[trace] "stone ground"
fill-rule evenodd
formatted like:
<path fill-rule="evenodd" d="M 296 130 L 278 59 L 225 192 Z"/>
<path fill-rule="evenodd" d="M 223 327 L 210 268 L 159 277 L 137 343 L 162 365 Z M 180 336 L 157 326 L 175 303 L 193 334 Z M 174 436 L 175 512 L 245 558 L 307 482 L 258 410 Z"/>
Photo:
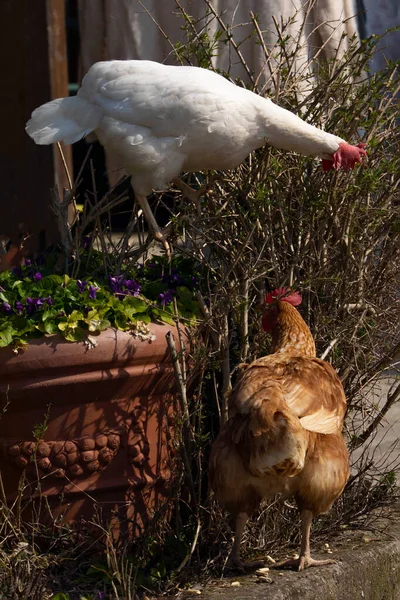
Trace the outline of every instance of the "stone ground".
<path fill-rule="evenodd" d="M 198 597 L 207 600 L 367 600 L 400 600 L 400 507 L 393 512 L 389 520 L 381 521 L 379 528 L 384 527 L 383 531 L 343 531 L 331 545 L 332 554 L 326 555 L 327 548 L 320 547 L 315 553 L 315 558 L 334 558 L 337 562 L 333 565 L 309 569 L 300 573 L 280 570 L 269 564 L 269 571 L 260 576 L 255 573 L 244 574 L 232 573 L 219 580 L 212 580 L 204 585 L 195 585 L 189 590 L 179 592 L 177 598 L 181 600 Z"/>

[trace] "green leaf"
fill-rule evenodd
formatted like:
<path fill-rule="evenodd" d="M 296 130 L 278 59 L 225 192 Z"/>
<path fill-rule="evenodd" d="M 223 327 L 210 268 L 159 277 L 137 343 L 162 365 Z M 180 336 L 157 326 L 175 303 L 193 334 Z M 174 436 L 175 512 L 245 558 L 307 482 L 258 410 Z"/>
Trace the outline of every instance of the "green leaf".
<path fill-rule="evenodd" d="M 115 326 L 118 330 L 126 331 L 130 329 L 130 325 L 129 327 L 128 322 L 127 316 L 123 313 L 122 312 L 120 313 L 116 313 L 114 320 Z"/>
<path fill-rule="evenodd" d="M 94 332 L 98 331 L 102 331 L 112 326 L 108 319 L 86 319 L 85 322 L 88 323 L 89 327 L 89 331 Z"/>
<path fill-rule="evenodd" d="M 156 299 L 161 292 L 165 292 L 167 288 L 165 284 L 160 281 L 155 281 L 157 282 L 152 282 L 148 283 L 143 286 L 143 294 L 147 297 L 152 299 Z"/>
<path fill-rule="evenodd" d="M 141 321 L 147 324 L 151 322 L 151 316 L 147 313 L 138 313 L 134 316 L 137 321 Z"/>
<path fill-rule="evenodd" d="M 191 306 L 193 298 L 193 294 L 187 287 L 181 286 L 176 288 L 177 294 L 180 300 L 184 306 Z"/>
<path fill-rule="evenodd" d="M 102 319 L 100 323 L 100 326 L 99 331 L 103 331 L 111 327 L 111 322 L 107 319 Z"/>
<path fill-rule="evenodd" d="M 7 325 L 1 329 L 0 332 L 0 347 L 5 347 L 12 343 L 13 339 L 13 334 L 17 333 L 16 332 L 11 325 Z"/>
<path fill-rule="evenodd" d="M 127 313 L 128 313 L 128 307 L 131 314 L 138 313 L 146 311 L 148 307 L 148 303 L 138 297 L 126 296 L 122 302 Z"/>
<path fill-rule="evenodd" d="M 64 336 L 66 340 L 73 342 L 79 341 L 83 341 L 85 338 L 85 332 L 80 328 L 76 328 L 74 329 L 70 329 L 66 330 Z"/>
<path fill-rule="evenodd" d="M 52 320 L 46 320 L 46 322 L 44 324 L 44 328 L 46 333 L 51 335 L 54 334 L 58 332 L 58 328 L 56 323 Z"/>
<path fill-rule="evenodd" d="M 52 599 L 53 600 L 70 600 L 70 598 L 69 594 L 66 594 L 62 592 L 59 592 L 51 597 Z"/>
<path fill-rule="evenodd" d="M 75 310 L 73 310 L 71 314 L 68 317 L 68 322 L 70 326 L 71 326 L 76 323 L 80 320 L 84 320 L 84 316 L 82 312 Z"/>
<path fill-rule="evenodd" d="M 61 331 L 65 331 L 68 327 L 68 321 L 60 321 L 58 324 L 58 329 Z"/>
<path fill-rule="evenodd" d="M 33 330 L 34 326 L 32 322 L 27 319 L 26 317 L 21 316 L 17 315 L 19 316 L 14 316 L 12 319 L 12 325 L 15 330 L 18 331 L 19 334 L 27 332 Z"/>
<path fill-rule="evenodd" d="M 58 311 L 54 309 L 49 309 L 51 310 L 46 310 L 41 313 L 41 318 L 43 322 L 50 318 L 54 317 L 58 312 Z"/>
<path fill-rule="evenodd" d="M 164 310 L 156 308 L 152 308 L 152 315 L 156 317 L 160 320 L 166 323 L 171 325 L 175 325 L 175 321 L 172 317 L 171 313 L 168 313 Z"/>

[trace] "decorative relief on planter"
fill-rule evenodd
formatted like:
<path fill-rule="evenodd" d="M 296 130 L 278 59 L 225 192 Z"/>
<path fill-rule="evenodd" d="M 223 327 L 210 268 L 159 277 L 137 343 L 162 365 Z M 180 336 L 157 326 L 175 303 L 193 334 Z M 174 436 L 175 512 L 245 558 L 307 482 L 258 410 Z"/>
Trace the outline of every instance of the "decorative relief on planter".
<path fill-rule="evenodd" d="M 117 514 L 134 535 L 143 528 L 156 508 L 167 500 L 174 480 L 173 466 L 173 419 L 175 415 L 173 400 L 175 380 L 165 336 L 168 331 L 176 331 L 174 327 L 157 324 L 149 324 L 155 340 L 150 344 L 123 332 L 109 329 L 99 334 L 97 346 L 88 351 L 84 344 L 67 342 L 56 337 L 32 340 L 23 354 L 15 355 L 10 348 L 0 348 L 0 411 L 3 402 L 9 403 L 0 420 L 0 467 L 7 499 L 13 503 L 18 492 L 21 473 L 26 472 L 27 484 L 24 488 L 24 499 L 29 503 L 33 498 L 45 496 L 52 509 L 52 515 L 61 515 L 65 521 L 72 522 L 92 518 L 95 505 L 100 508 L 105 519 Z M 33 441 L 33 432 L 48 412 L 43 440 Z"/>
<path fill-rule="evenodd" d="M 85 436 L 79 439 L 63 441 L 23 441 L 7 445 L 3 450 L 6 460 L 19 469 L 27 469 L 27 476 L 48 475 L 60 478 L 73 478 L 88 475 L 104 469 L 115 457 L 121 445 L 121 435 L 117 433 L 104 432 L 93 436 Z"/>
<path fill-rule="evenodd" d="M 136 405 L 131 414 L 132 418 L 132 423 L 128 435 L 128 460 L 134 467 L 138 468 L 143 467 L 146 462 L 148 462 L 150 453 L 150 445 L 145 432 L 145 428 L 147 419 L 146 406 L 143 402 Z"/>

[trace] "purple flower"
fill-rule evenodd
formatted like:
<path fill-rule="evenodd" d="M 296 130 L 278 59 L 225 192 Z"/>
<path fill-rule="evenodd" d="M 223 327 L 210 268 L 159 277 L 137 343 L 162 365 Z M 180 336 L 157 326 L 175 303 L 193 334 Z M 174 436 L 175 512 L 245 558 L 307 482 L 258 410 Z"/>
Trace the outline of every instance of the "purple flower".
<path fill-rule="evenodd" d="M 118 276 L 110 276 L 109 278 L 109 282 L 111 290 L 115 293 L 121 292 L 121 284 L 124 277 L 125 276 L 122 275 Z"/>
<path fill-rule="evenodd" d="M 21 314 L 23 312 L 24 308 L 23 304 L 19 301 L 16 301 L 15 304 L 15 309 L 18 314 Z"/>
<path fill-rule="evenodd" d="M 27 307 L 26 305 L 28 315 L 30 315 L 35 311 L 36 301 L 30 297 L 27 297 L 26 299 Z"/>
<path fill-rule="evenodd" d="M 184 284 L 184 278 L 180 275 L 178 270 L 175 268 L 173 268 L 170 274 L 164 274 L 162 277 L 163 284 L 164 283 L 173 287 L 176 287 Z"/>
<path fill-rule="evenodd" d="M 31 262 L 33 262 L 29 259 L 25 259 L 25 266 L 31 266 Z"/>
<path fill-rule="evenodd" d="M 192 276 L 191 279 L 191 283 L 193 286 L 197 286 L 199 283 L 199 278 L 196 276 Z"/>
<path fill-rule="evenodd" d="M 136 296 L 134 297 L 138 296 L 141 290 L 141 286 L 136 280 L 132 279 L 133 280 L 125 280 L 123 281 L 123 285 L 130 294 L 131 295 Z"/>
<path fill-rule="evenodd" d="M 86 287 L 88 282 L 86 281 L 77 280 L 77 283 L 78 293 L 82 294 L 84 291 Z"/>
<path fill-rule="evenodd" d="M 92 285 L 90 285 L 89 288 L 89 298 L 91 299 L 95 299 L 96 297 L 96 293 L 99 289 L 100 288 Z"/>
<path fill-rule="evenodd" d="M 167 291 L 158 295 L 158 298 L 160 302 L 166 305 L 170 304 L 173 300 L 174 294 L 174 290 L 167 290 Z"/>
<path fill-rule="evenodd" d="M 41 299 L 40 298 L 36 298 L 34 299 L 30 297 L 26 297 L 27 307 L 27 313 L 28 315 L 32 315 L 35 311 L 40 309 L 42 307 L 43 303 Z"/>
<path fill-rule="evenodd" d="M 41 299 L 44 300 L 46 303 L 47 301 L 48 306 L 52 306 L 54 303 L 54 301 L 52 297 L 50 296 L 46 298 Z"/>
<path fill-rule="evenodd" d="M 92 244 L 93 240 L 93 236 L 86 236 L 82 239 L 82 243 L 81 244 L 83 249 L 85 250 L 89 250 Z"/>
<path fill-rule="evenodd" d="M 9 313 L 13 310 L 12 309 L 11 305 L 7 302 L 3 302 L 2 304 L 2 308 L 3 312 L 8 313 Z"/>
<path fill-rule="evenodd" d="M 42 276 L 40 272 L 36 272 L 33 277 L 34 280 L 36 281 L 40 281 L 42 278 Z"/>

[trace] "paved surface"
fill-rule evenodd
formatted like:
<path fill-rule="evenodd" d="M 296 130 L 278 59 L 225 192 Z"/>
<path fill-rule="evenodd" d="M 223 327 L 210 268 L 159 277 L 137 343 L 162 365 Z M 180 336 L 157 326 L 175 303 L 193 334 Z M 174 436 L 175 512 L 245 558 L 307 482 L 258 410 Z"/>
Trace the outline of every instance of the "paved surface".
<path fill-rule="evenodd" d="M 181 591 L 178 596 L 181 600 L 198 597 L 208 600 L 400 600 L 400 511 L 396 511 L 385 533 L 343 532 L 332 547 L 332 556 L 338 563 L 334 565 L 309 569 L 300 573 L 271 569 L 262 577 L 252 574 L 213 581 L 204 586 L 198 586 L 187 592 Z M 315 558 L 325 558 L 326 554 L 316 552 Z"/>

